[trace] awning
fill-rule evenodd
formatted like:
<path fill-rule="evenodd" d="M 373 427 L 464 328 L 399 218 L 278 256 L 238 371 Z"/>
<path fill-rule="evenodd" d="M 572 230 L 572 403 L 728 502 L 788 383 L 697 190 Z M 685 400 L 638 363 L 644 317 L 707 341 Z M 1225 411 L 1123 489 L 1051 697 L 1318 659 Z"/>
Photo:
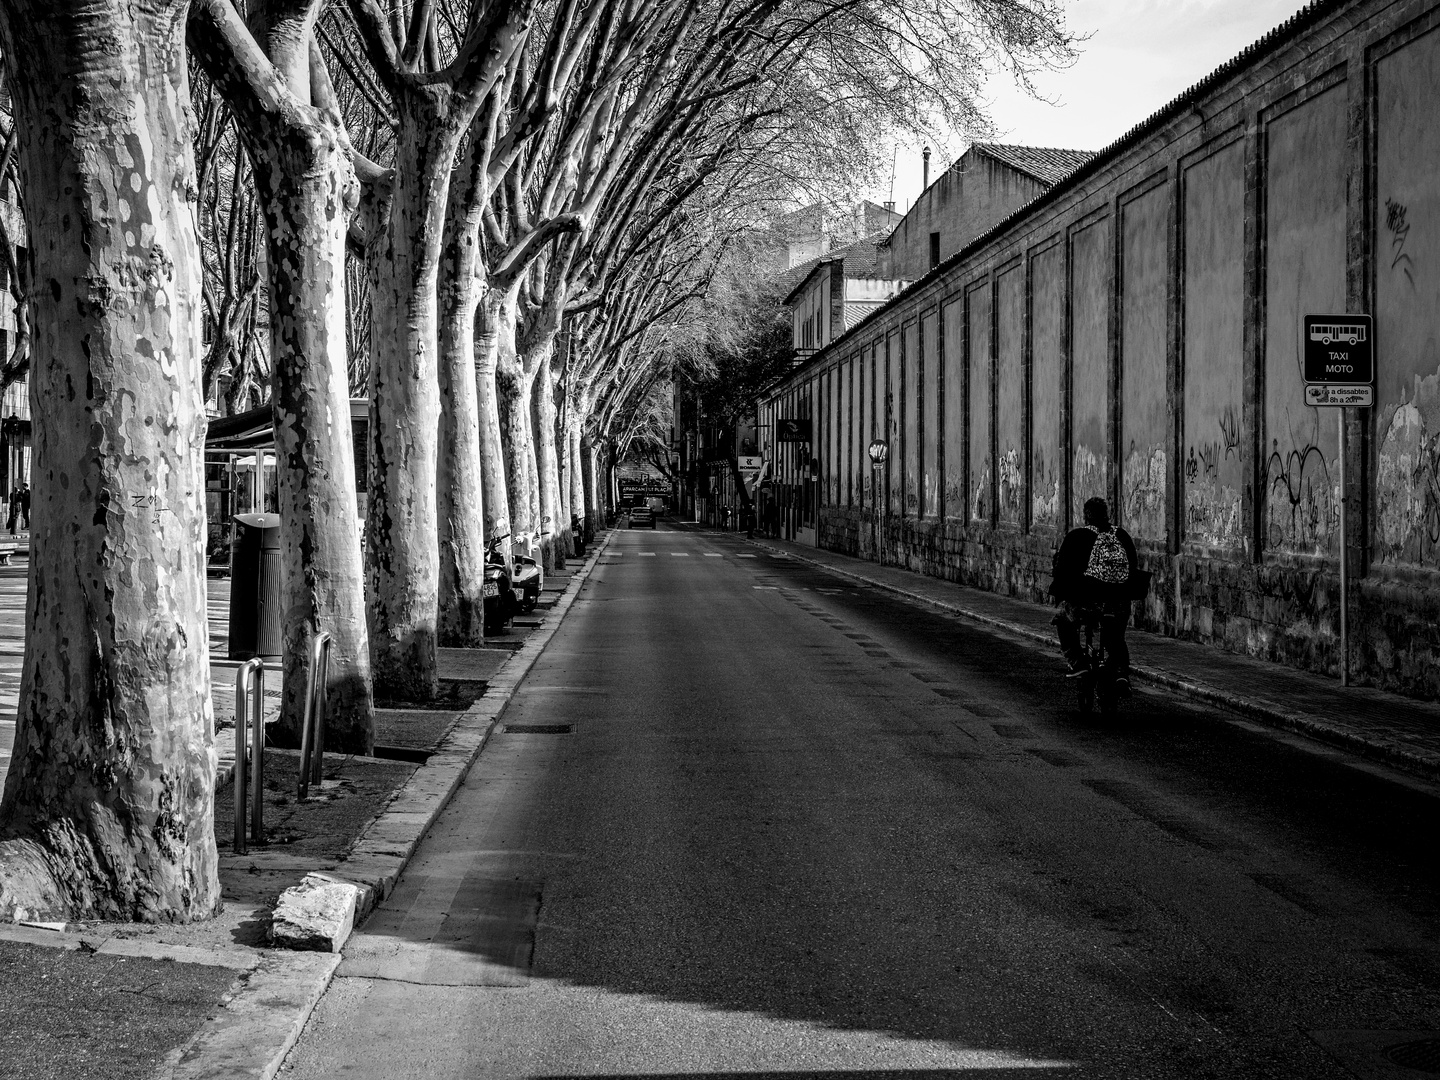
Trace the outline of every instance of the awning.
<path fill-rule="evenodd" d="M 207 451 L 235 453 L 274 448 L 272 410 L 268 404 L 258 408 L 229 416 L 215 418 L 210 421 L 206 437 L 205 447 Z M 351 398 L 350 402 L 351 423 L 368 418 L 368 398 Z"/>

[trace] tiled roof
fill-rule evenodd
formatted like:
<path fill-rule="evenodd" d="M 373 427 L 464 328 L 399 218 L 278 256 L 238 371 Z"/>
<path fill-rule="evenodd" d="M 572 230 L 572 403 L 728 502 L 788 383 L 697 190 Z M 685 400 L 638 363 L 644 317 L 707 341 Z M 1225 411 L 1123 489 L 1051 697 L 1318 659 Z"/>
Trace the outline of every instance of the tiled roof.
<path fill-rule="evenodd" d="M 972 148 L 1031 176 L 1047 185 L 1053 185 L 1095 156 L 1094 152 L 1068 149 L 1036 147 L 990 143 L 974 143 Z"/>
<path fill-rule="evenodd" d="M 796 293 L 808 280 L 815 269 L 821 265 L 839 261 L 843 262 L 843 273 L 846 278 L 875 278 L 879 276 L 878 245 L 888 237 L 888 230 L 884 230 L 840 248 L 835 249 L 783 272 L 778 279 L 778 287 L 785 292 L 784 303 L 789 303 Z"/>

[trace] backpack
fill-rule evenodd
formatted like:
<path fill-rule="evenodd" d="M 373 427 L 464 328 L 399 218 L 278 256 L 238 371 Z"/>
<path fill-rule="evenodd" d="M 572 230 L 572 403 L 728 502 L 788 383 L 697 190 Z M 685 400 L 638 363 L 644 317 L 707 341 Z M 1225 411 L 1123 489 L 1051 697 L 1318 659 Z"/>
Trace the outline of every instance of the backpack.
<path fill-rule="evenodd" d="M 1092 528 L 1096 535 L 1084 576 L 1105 584 L 1124 584 L 1129 579 L 1130 573 L 1129 557 L 1113 529 L 1103 532 Z"/>

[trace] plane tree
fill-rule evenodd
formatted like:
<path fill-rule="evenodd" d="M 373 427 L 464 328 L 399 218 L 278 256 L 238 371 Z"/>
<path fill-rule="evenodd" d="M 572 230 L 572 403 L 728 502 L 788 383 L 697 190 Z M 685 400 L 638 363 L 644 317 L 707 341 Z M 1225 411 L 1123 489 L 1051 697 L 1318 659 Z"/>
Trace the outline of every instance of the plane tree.
<path fill-rule="evenodd" d="M 281 716 L 271 735 L 298 746 L 311 642 L 321 632 L 331 636 L 326 741 L 337 749 L 368 753 L 374 742 L 374 708 L 356 504 L 355 466 L 351 436 L 345 302 L 346 241 L 361 194 L 357 166 L 378 183 L 377 170 L 358 156 L 351 145 L 313 28 L 324 0 L 254 0 L 244 19 L 230 0 L 191 0 L 187 38 L 195 60 L 227 104 L 250 161 L 256 196 L 265 224 L 271 391 L 282 555 L 283 667 Z"/>
<path fill-rule="evenodd" d="M 367 237 L 371 331 L 370 386 L 369 509 L 367 516 L 368 608 L 376 692 L 401 700 L 427 700 L 438 692 L 437 647 L 440 579 L 436 477 L 440 415 L 438 368 L 438 285 L 449 187 L 457 153 L 474 120 L 527 39 L 536 14 L 536 0 L 493 0 L 485 4 L 445 4 L 437 0 L 385 5 L 378 0 L 348 0 L 354 28 L 395 124 L 391 179 L 373 232 Z"/>
<path fill-rule="evenodd" d="M 206 621 L 200 258 L 195 233 L 196 180 L 188 116 L 190 97 L 184 36 L 186 0 L 5 0 L 0 5 L 0 45 L 10 67 L 16 155 L 30 238 L 25 278 L 37 284 L 29 296 L 34 480 L 25 649 L 15 741 L 0 807 L 0 917 L 188 920 L 210 916 L 221 902 L 212 824 L 215 768 Z"/>

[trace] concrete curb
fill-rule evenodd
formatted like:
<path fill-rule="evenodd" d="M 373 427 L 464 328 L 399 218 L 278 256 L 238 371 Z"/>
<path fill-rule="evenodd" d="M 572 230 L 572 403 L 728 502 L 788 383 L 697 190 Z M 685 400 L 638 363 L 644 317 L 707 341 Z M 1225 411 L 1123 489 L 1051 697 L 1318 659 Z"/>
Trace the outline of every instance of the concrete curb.
<path fill-rule="evenodd" d="M 1131 672 L 1134 677 L 1199 702 L 1219 706 L 1270 727 L 1298 734 L 1428 780 L 1440 780 L 1440 761 L 1387 742 L 1370 739 L 1351 730 L 1336 727 L 1316 717 L 1263 699 L 1249 697 L 1161 668 L 1131 662 Z M 1029 627 L 903 588 L 827 562 L 773 546 L 761 540 L 749 540 L 754 546 L 874 587 L 907 600 L 942 610 L 979 624 L 1047 646 L 1055 646 L 1055 637 Z"/>
<path fill-rule="evenodd" d="M 421 841 L 464 780 L 517 689 L 555 633 L 614 533 L 595 545 L 540 626 L 488 682 L 486 692 L 451 726 L 436 750 L 370 824 L 336 868 L 317 875 L 354 884 L 362 890 L 354 922 L 357 927 L 392 890 Z M 223 1010 L 155 1073 L 155 1080 L 229 1080 L 240 1077 L 273 1080 L 341 963 L 341 953 L 307 953 L 282 950 L 235 950 L 225 951 L 253 956 L 244 984 Z M 54 944 L 55 933 L 31 930 Z M 171 959 L 198 961 L 172 954 Z M 183 949 L 161 946 L 156 951 Z"/>
<path fill-rule="evenodd" d="M 486 692 L 451 726 L 428 761 L 417 770 L 360 837 L 342 862 L 331 871 L 316 871 L 317 876 L 355 884 L 363 890 L 354 921 L 357 927 L 391 891 L 420 841 L 457 790 L 481 752 L 514 693 L 550 641 L 609 542 L 609 535 L 591 551 L 539 627 L 488 681 Z"/>

